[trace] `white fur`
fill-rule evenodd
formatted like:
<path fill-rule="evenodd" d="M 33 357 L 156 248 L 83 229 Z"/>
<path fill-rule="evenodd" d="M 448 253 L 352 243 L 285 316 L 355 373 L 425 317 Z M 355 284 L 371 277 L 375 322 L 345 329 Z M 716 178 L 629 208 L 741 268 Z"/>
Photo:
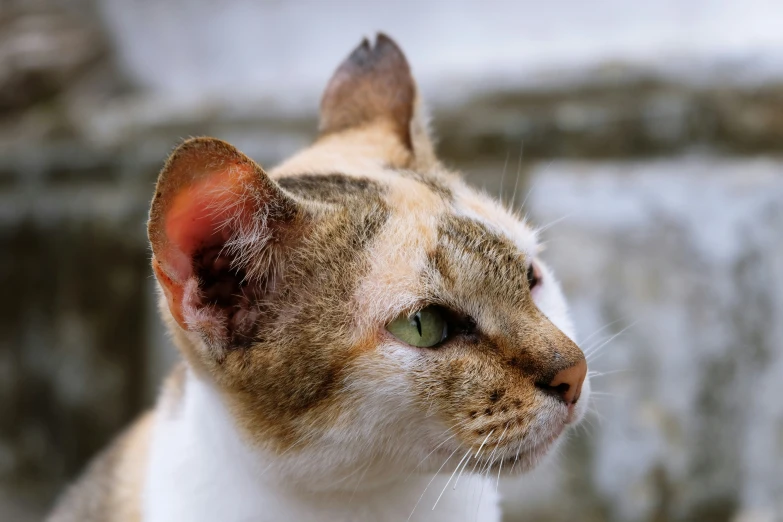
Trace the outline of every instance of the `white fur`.
<path fill-rule="evenodd" d="M 432 509 L 450 474 L 418 474 L 365 487 L 362 474 L 347 478 L 336 473 L 331 483 L 346 484 L 343 490 L 317 492 L 307 491 L 300 487 L 270 461 L 266 461 L 258 450 L 251 450 L 234 428 L 233 422 L 215 390 L 188 371 L 184 397 L 175 414 L 159 408 L 153 431 L 150 459 L 144 495 L 143 518 L 146 522 L 199 521 L 377 521 L 441 521 L 476 520 L 480 522 L 495 522 L 500 520 L 495 480 L 474 476 L 462 478 L 456 491 L 449 484 L 436 507 Z"/>

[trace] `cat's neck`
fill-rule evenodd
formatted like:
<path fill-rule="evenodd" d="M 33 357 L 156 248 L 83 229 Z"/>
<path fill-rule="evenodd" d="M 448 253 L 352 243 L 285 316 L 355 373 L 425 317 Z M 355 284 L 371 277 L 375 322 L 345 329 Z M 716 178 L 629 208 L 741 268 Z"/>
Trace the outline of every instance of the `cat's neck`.
<path fill-rule="evenodd" d="M 310 493 L 280 476 L 274 457 L 265 457 L 251 448 L 241 439 L 228 412 L 212 387 L 187 371 L 178 391 L 167 390 L 159 407 L 153 434 L 145 491 L 144 519 L 152 522 L 175 520 L 214 520 L 237 521 L 282 520 L 316 521 L 327 520 L 424 520 L 431 521 L 478 520 L 486 522 L 500 520 L 494 481 L 473 476 L 461 478 L 458 492 L 446 485 L 450 474 L 428 475 L 416 474 L 368 487 L 362 475 L 366 470 L 363 465 L 351 476 L 324 477 L 325 485 L 332 486 L 328 492 Z M 180 394 L 175 402 L 165 395 Z"/>

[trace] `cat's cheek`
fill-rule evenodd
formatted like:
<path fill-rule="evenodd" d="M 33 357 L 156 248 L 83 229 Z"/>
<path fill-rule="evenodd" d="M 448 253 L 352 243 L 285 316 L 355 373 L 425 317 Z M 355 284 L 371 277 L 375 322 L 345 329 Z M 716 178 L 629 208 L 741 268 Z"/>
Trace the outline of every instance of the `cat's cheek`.
<path fill-rule="evenodd" d="M 426 362 L 423 358 L 426 348 L 417 348 L 400 341 L 384 329 L 379 333 L 379 341 L 376 349 L 381 355 L 385 359 L 401 371 L 406 372 L 414 370 L 421 371 L 422 367 Z"/>

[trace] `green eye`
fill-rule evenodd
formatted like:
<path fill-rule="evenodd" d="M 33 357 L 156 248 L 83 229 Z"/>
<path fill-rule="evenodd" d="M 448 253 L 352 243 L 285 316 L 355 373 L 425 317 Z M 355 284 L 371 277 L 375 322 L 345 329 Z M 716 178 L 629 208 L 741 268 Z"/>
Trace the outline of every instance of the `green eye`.
<path fill-rule="evenodd" d="M 395 319 L 387 325 L 387 330 L 397 338 L 402 341 L 416 347 L 432 347 L 443 341 L 448 336 L 448 325 L 443 313 L 438 307 L 429 306 L 410 316 L 401 316 Z"/>

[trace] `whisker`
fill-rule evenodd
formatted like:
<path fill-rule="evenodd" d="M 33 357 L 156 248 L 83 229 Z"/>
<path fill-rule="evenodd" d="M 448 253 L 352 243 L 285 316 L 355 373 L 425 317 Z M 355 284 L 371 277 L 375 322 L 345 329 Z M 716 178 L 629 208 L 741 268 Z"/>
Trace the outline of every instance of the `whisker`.
<path fill-rule="evenodd" d="M 474 518 L 475 521 L 478 521 L 478 518 L 481 504 L 481 500 L 483 497 L 483 493 L 485 485 L 485 481 L 481 481 L 481 487 L 478 501 L 476 505 L 476 510 Z"/>
<path fill-rule="evenodd" d="M 516 453 L 515 456 L 511 471 L 513 474 L 513 470 L 514 470 L 519 458 L 519 453 L 521 449 L 522 448 L 518 448 Z"/>
<path fill-rule="evenodd" d="M 622 321 L 624 319 L 618 319 L 604 325 L 596 330 L 586 338 L 580 341 L 580 345 L 586 345 L 589 341 L 602 332 L 608 328 Z"/>
<path fill-rule="evenodd" d="M 361 476 L 356 483 L 351 496 L 349 499 L 348 504 L 350 505 L 352 502 L 353 498 L 354 498 L 359 486 L 362 482 L 368 470 L 370 469 L 371 465 L 371 460 L 365 468 L 364 471 Z"/>
<path fill-rule="evenodd" d="M 436 451 L 447 442 L 453 438 L 458 434 L 454 433 L 448 437 L 440 443 L 421 460 L 418 464 L 406 477 L 404 481 L 407 481 L 416 469 L 417 469 Z M 466 424 L 473 419 L 463 419 L 445 430 L 440 434 L 442 435 L 459 426 Z"/>
<path fill-rule="evenodd" d="M 590 426 L 590 437 L 594 437 L 596 429 L 595 425 L 592 420 L 589 416 L 585 416 L 584 421 L 586 426 Z M 594 409 L 591 413 L 596 413 L 595 418 L 598 422 L 598 426 L 604 426 L 601 422 L 601 418 Z"/>
<path fill-rule="evenodd" d="M 496 493 L 497 493 L 499 486 L 499 481 L 502 469 L 503 464 L 505 460 L 506 459 L 502 459 L 500 462 L 497 478 L 496 483 Z"/>
<path fill-rule="evenodd" d="M 501 442 L 508 428 L 510 423 L 506 423 L 506 427 L 497 442 L 495 448 L 492 453 L 493 455 L 497 448 L 497 444 Z M 457 479 L 454 484 L 453 489 L 456 489 L 457 484 L 462 473 L 466 467 L 469 460 L 463 465 L 462 469 L 457 477 Z M 487 436 L 481 446 L 483 446 L 486 441 L 491 435 L 494 431 L 493 429 Z M 476 466 L 474 463 L 474 471 Z M 481 448 L 480 446 L 479 452 Z M 476 455 L 478 455 L 478 451 Z M 481 474 L 481 469 L 480 472 Z"/>
<path fill-rule="evenodd" d="M 359 473 L 362 469 L 361 467 L 358 467 L 346 475 L 334 481 L 334 484 L 339 484 L 344 482 L 355 475 Z"/>
<path fill-rule="evenodd" d="M 488 469 L 491 467 L 492 459 L 499 447 L 499 445 L 503 438 L 508 428 L 509 424 L 508 422 L 501 436 L 495 444 L 495 446 L 490 454 L 488 458 L 490 462 L 485 468 L 480 468 L 479 474 L 483 473 L 486 470 L 488 474 Z"/>
<path fill-rule="evenodd" d="M 459 480 L 462 474 L 470 461 L 470 459 L 467 459 L 458 474 L 453 486 L 453 490 L 456 490 Z"/>
<path fill-rule="evenodd" d="M 594 408 L 592 412 L 595 416 L 595 417 L 598 421 L 599 426 L 602 427 L 604 422 L 605 418 L 598 410 Z"/>
<path fill-rule="evenodd" d="M 430 390 L 427 395 L 425 402 L 429 403 L 427 410 L 425 414 L 425 418 L 427 418 L 431 416 L 431 410 L 434 403 L 434 399 L 433 401 L 432 396 L 433 391 L 431 390 Z"/>
<path fill-rule="evenodd" d="M 553 221 L 542 227 L 536 229 L 536 234 L 540 234 L 545 231 L 557 224 L 571 217 L 576 213 L 572 212 Z"/>
<path fill-rule="evenodd" d="M 619 370 L 605 371 L 606 372 L 590 371 L 588 373 L 588 377 L 591 379 L 607 376 L 615 374 L 630 372 L 633 371 L 630 369 L 617 369 Z"/>
<path fill-rule="evenodd" d="M 536 184 L 538 180 L 536 180 L 531 186 L 528 191 L 524 199 L 520 205 L 520 209 L 524 208 L 524 207 Z M 541 173 L 542 176 L 552 165 L 554 160 L 550 160 L 544 168 Z M 537 179 L 541 179 L 540 177 Z"/>
<path fill-rule="evenodd" d="M 514 207 L 514 203 L 516 199 L 519 180 L 521 173 L 522 161 L 524 145 L 524 140 L 520 144 L 520 151 L 518 161 L 518 165 L 515 183 L 514 185 L 514 189 L 511 202 L 509 206 L 509 210 L 513 211 Z"/>
<path fill-rule="evenodd" d="M 576 433 L 579 434 L 579 430 L 581 429 L 584 433 L 584 435 L 589 437 L 591 435 L 590 434 L 587 430 L 587 416 L 585 416 L 584 421 L 580 423 L 576 426 Z"/>
<path fill-rule="evenodd" d="M 472 475 L 475 471 L 478 465 L 478 464 L 482 461 L 478 460 L 478 456 L 487 440 L 492 434 L 495 430 L 491 430 L 480 446 L 473 458 L 477 459 L 470 473 Z"/>
<path fill-rule="evenodd" d="M 450 440 L 456 436 L 456 433 L 450 436 L 440 443 L 421 460 L 414 469 L 406 478 L 405 480 L 407 480 L 413 472 L 417 469 L 436 451 L 442 446 Z"/>
<path fill-rule="evenodd" d="M 463 457 L 460 461 L 455 469 L 452 474 L 447 481 L 433 506 L 431 510 L 434 510 L 447 488 L 449 484 L 454 477 L 458 470 L 460 466 L 466 458 L 469 459 L 469 456 L 472 451 L 472 448 L 469 448 Z"/>
<path fill-rule="evenodd" d="M 415 510 L 421 501 L 426 492 L 431 484 L 446 464 L 451 458 L 458 450 L 459 448 L 455 449 L 443 463 L 437 471 L 432 477 L 414 506 L 407 520 L 409 522 Z"/>
<path fill-rule="evenodd" d="M 489 437 L 491 436 L 494 431 L 494 429 L 490 431 L 481 444 L 474 457 L 475 458 L 477 458 L 480 452 L 484 446 Z"/>
<path fill-rule="evenodd" d="M 481 474 L 483 473 L 485 480 L 489 480 L 489 475 L 492 466 L 497 459 L 499 457 L 493 457 L 494 453 L 495 453 L 493 449 L 493 451 L 488 458 L 488 462 L 487 464 L 480 473 Z"/>
<path fill-rule="evenodd" d="M 588 362 L 595 362 L 595 357 L 601 349 L 613 340 L 626 331 L 635 325 L 637 322 L 636 320 L 615 334 L 613 335 L 596 347 L 589 349 L 585 352 L 585 357 Z"/>
<path fill-rule="evenodd" d="M 502 173 L 500 183 L 499 192 L 499 196 L 498 198 L 501 202 L 502 204 L 503 198 L 503 191 L 505 176 L 509 158 L 510 153 L 511 152 L 507 150 L 507 152 Z"/>

